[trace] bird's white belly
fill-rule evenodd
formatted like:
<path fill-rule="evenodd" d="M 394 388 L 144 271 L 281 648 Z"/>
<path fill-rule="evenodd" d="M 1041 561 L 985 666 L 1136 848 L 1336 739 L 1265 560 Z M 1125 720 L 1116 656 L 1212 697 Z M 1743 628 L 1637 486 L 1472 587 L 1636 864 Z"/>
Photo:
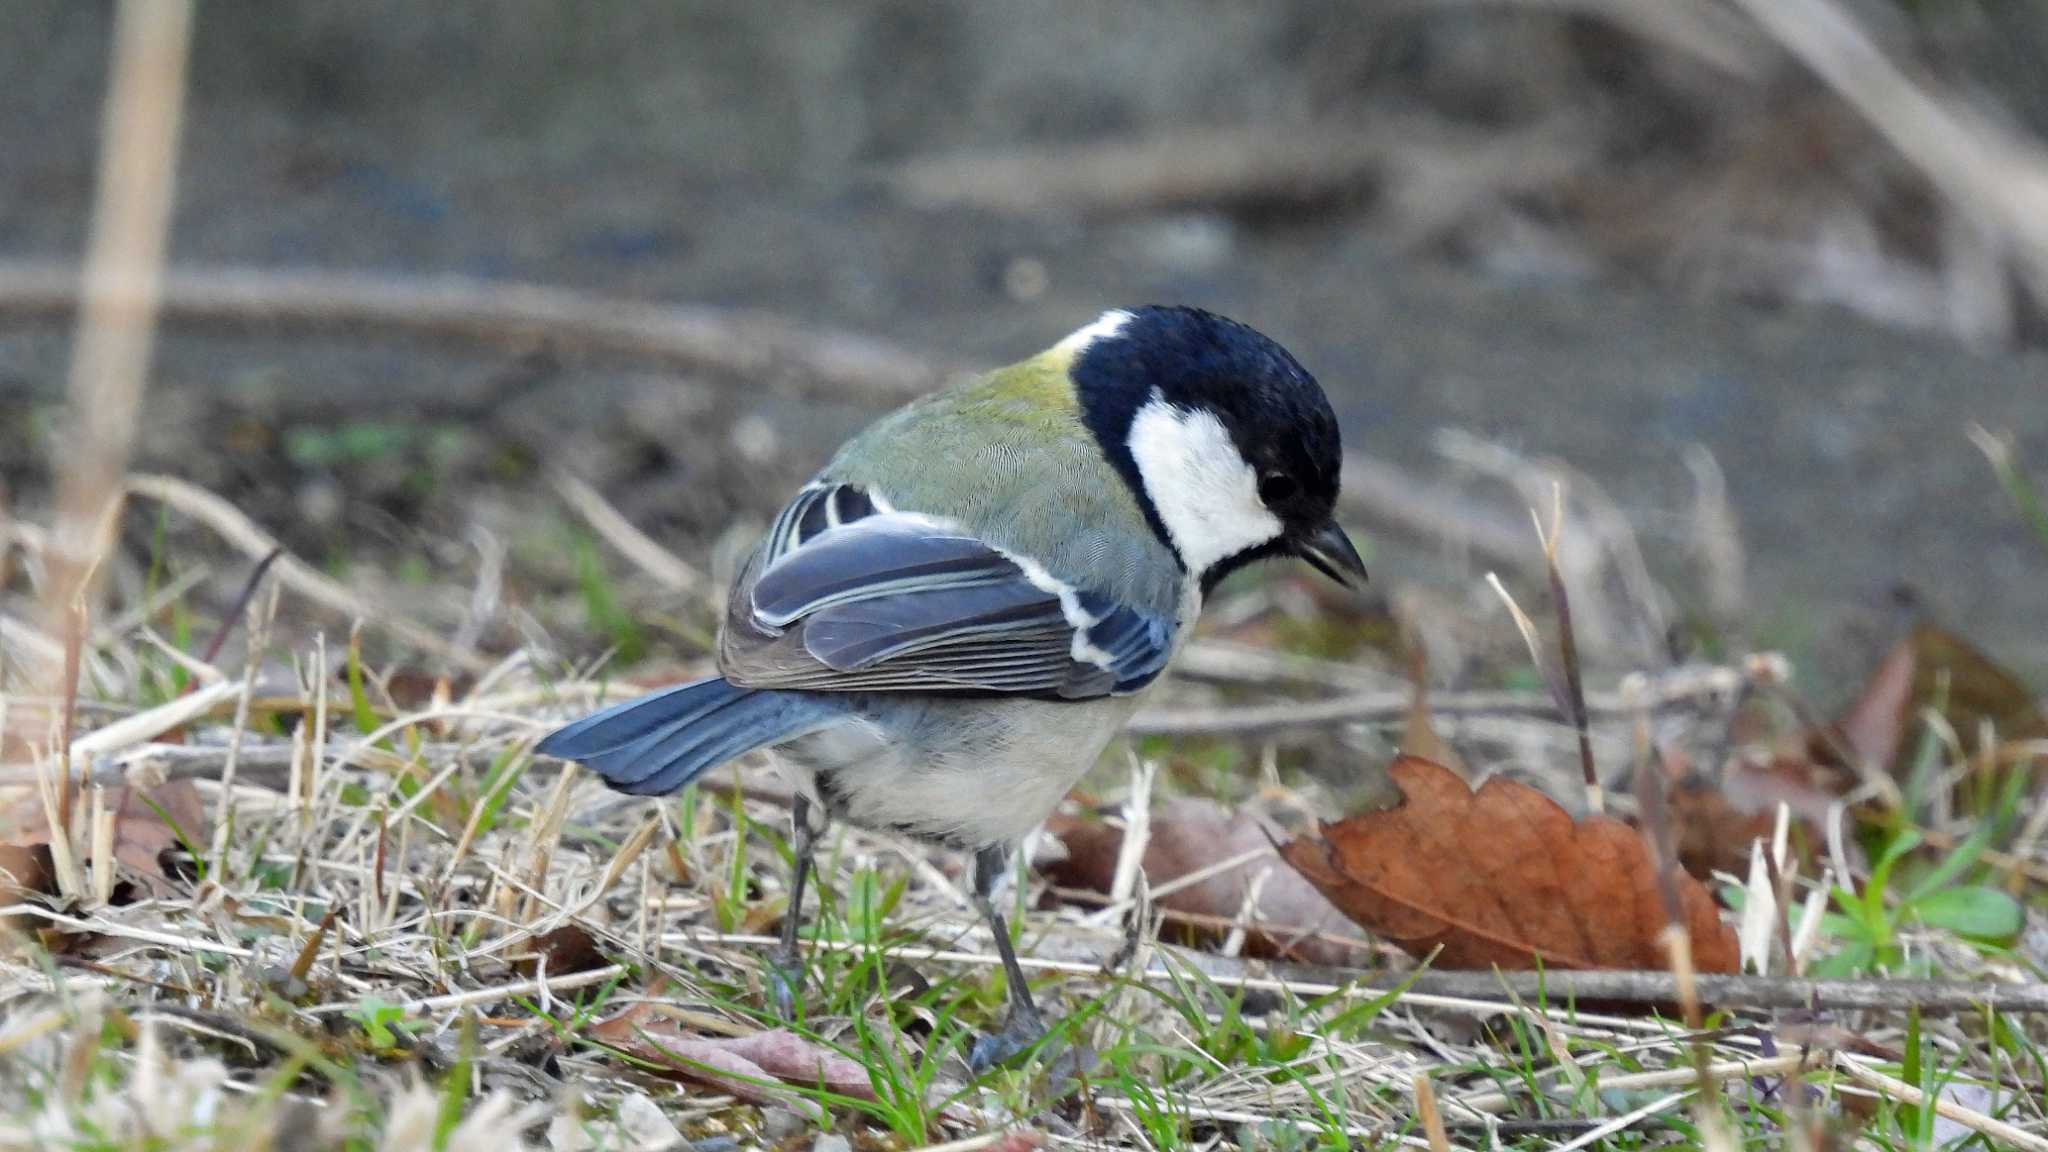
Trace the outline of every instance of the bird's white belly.
<path fill-rule="evenodd" d="M 1016 842 L 1041 823 L 1096 760 L 1136 707 L 1135 696 L 1073 703 L 1030 700 L 941 699 L 876 695 L 856 718 L 783 746 L 779 758 L 795 784 L 834 816 L 865 827 L 896 830 L 966 849 Z"/>

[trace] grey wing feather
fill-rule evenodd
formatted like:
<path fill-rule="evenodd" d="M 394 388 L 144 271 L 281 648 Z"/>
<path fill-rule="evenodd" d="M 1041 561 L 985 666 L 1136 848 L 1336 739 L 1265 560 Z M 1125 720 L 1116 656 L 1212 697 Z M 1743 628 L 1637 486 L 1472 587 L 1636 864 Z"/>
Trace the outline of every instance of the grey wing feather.
<path fill-rule="evenodd" d="M 1020 574 L 1019 567 L 970 535 L 951 533 L 925 518 L 885 514 L 818 533 L 769 565 L 753 588 L 753 615 L 775 628 L 844 602 L 876 600 L 894 591 L 921 592 L 970 588 L 1003 582 Z"/>
<path fill-rule="evenodd" d="M 860 488 L 850 485 L 811 484 L 800 491 L 777 517 L 761 547 L 762 554 L 772 563 L 827 529 L 853 523 L 876 513 L 875 505 Z"/>
<path fill-rule="evenodd" d="M 721 654 L 727 677 L 749 686 L 844 691 L 933 690 L 1026 694 L 1076 699 L 1136 691 L 1158 676 L 1173 646 L 1172 621 L 1062 583 L 947 523 L 912 514 L 884 512 L 848 485 L 807 489 L 781 518 L 757 557 L 758 578 L 740 583 L 744 595 L 733 603 Z"/>
<path fill-rule="evenodd" d="M 995 641 L 987 650 L 974 652 L 982 660 L 1007 653 L 1021 641 L 1052 641 L 1063 649 L 1072 646 L 1059 600 L 1020 579 L 969 586 L 906 587 L 894 580 L 894 591 L 826 607 L 805 621 L 805 646 L 819 661 L 838 671 L 860 671 L 890 660 L 936 649 L 980 648 L 979 640 Z"/>

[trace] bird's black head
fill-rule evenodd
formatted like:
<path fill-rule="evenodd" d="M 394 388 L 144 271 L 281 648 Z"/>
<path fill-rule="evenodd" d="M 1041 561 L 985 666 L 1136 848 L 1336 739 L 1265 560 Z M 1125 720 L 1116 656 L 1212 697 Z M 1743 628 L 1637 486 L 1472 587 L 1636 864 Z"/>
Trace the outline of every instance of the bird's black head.
<path fill-rule="evenodd" d="M 1108 313 L 1061 344 L 1074 354 L 1070 369 L 1085 421 L 1134 493 L 1154 530 L 1205 588 L 1252 560 L 1277 555 L 1297 555 L 1347 585 L 1366 578 L 1360 557 L 1333 518 L 1339 487 L 1341 444 L 1337 421 L 1319 384 L 1284 348 L 1247 325 L 1194 308 L 1150 306 Z"/>

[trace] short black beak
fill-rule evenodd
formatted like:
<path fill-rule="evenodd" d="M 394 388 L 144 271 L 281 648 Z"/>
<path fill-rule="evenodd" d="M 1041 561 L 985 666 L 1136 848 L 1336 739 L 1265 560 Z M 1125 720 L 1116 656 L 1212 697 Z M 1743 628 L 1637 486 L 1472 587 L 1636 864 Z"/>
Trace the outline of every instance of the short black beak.
<path fill-rule="evenodd" d="M 1331 519 L 1296 544 L 1295 553 L 1326 576 L 1348 588 L 1358 588 L 1367 582 L 1368 577 L 1363 561 L 1349 538 L 1335 521 Z"/>

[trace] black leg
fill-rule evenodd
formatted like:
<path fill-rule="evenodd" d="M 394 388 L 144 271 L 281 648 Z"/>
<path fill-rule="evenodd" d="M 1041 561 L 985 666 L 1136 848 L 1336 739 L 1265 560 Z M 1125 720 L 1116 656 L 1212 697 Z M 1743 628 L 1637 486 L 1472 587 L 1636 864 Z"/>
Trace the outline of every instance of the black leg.
<path fill-rule="evenodd" d="M 798 942 L 803 900 L 812 866 L 815 843 L 819 830 L 811 823 L 811 805 L 807 798 L 798 794 L 792 804 L 792 847 L 794 859 L 793 876 L 779 944 L 770 961 L 770 979 L 778 1013 L 785 1021 L 794 1020 L 797 995 L 803 985 L 804 965 Z"/>
<path fill-rule="evenodd" d="M 995 907 L 992 895 L 1010 864 L 1010 848 L 1005 844 L 978 849 L 974 858 L 974 896 L 978 909 L 990 926 L 1006 977 L 1008 1010 L 1003 1028 L 978 1039 L 969 1055 L 969 1068 L 978 1072 L 1004 1062 L 1038 1041 L 1047 1031 L 1013 948 L 1005 919 Z"/>

